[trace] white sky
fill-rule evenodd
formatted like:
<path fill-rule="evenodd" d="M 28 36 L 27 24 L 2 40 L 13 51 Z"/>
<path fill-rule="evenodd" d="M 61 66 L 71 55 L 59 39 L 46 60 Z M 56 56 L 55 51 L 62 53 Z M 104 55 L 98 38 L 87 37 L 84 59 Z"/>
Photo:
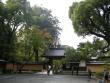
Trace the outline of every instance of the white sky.
<path fill-rule="evenodd" d="M 60 22 L 60 27 L 63 29 L 61 33 L 60 40 L 62 45 L 66 45 L 73 46 L 75 48 L 77 48 L 77 46 L 79 43 L 80 42 L 84 42 L 89 40 L 90 41 L 93 39 L 91 37 L 87 37 L 86 39 L 81 38 L 83 37 L 78 37 L 74 32 L 71 20 L 69 19 L 68 14 L 69 7 L 71 6 L 74 1 L 82 1 L 80 0 L 27 0 L 30 1 L 31 5 L 38 5 L 46 8 L 51 10 L 54 17 L 55 15 L 61 23 Z"/>
<path fill-rule="evenodd" d="M 86 39 L 81 38 L 83 37 L 78 37 L 74 32 L 71 20 L 69 19 L 68 14 L 69 7 L 71 6 L 74 1 L 82 1 L 80 0 L 28 0 L 31 4 L 31 6 L 36 5 L 44 7 L 51 10 L 52 11 L 52 15 L 57 17 L 60 22 L 59 26 L 62 28 L 61 37 L 60 35 L 60 40 L 62 45 L 66 45 L 73 46 L 75 49 L 79 43 L 80 42 L 84 42 L 89 40 L 90 42 L 92 39 L 91 37 L 87 37 Z M 6 0 L 1 0 L 4 1 Z"/>

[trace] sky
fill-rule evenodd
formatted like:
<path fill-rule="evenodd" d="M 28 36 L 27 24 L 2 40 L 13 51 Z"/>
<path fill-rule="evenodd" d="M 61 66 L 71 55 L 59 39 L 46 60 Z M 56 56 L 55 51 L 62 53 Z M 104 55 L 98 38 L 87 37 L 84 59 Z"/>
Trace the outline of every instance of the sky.
<path fill-rule="evenodd" d="M 68 14 L 69 8 L 72 4 L 73 2 L 78 1 L 82 1 L 80 0 L 27 0 L 30 1 L 31 5 L 31 6 L 36 5 L 44 7 L 51 10 L 52 11 L 52 15 L 57 17 L 60 22 L 59 26 L 62 28 L 61 34 L 60 37 L 60 43 L 63 45 L 67 45 L 71 46 L 75 48 L 77 48 L 77 45 L 81 42 L 92 41 L 92 37 L 88 37 L 85 39 L 82 38 L 84 37 L 78 37 L 76 33 L 74 31 L 72 24 L 72 22 L 69 18 Z"/>
<path fill-rule="evenodd" d="M 77 48 L 77 45 L 81 42 L 92 41 L 92 37 L 88 37 L 85 39 L 82 38 L 84 37 L 78 37 L 76 33 L 74 31 L 72 24 L 72 22 L 69 18 L 68 14 L 69 8 L 72 4 L 73 2 L 78 1 L 82 1 L 80 0 L 27 0 L 30 2 L 31 6 L 34 6 L 35 5 L 44 7 L 52 11 L 52 15 L 57 17 L 60 22 L 59 27 L 63 28 L 62 29 L 60 37 L 60 43 L 63 45 L 67 45 L 71 46 L 75 48 Z M 6 0 L 1 0 L 4 1 Z"/>

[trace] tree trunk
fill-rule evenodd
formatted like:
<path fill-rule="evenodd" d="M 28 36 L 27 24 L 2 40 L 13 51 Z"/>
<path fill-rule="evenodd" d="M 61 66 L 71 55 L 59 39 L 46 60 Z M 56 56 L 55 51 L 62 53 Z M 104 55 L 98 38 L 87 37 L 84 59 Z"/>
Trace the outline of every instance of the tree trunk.
<path fill-rule="evenodd" d="M 79 75 L 79 67 L 77 67 L 77 75 Z"/>
<path fill-rule="evenodd" d="M 38 48 L 37 50 L 36 48 L 35 53 L 35 62 L 38 62 L 39 60 Z"/>

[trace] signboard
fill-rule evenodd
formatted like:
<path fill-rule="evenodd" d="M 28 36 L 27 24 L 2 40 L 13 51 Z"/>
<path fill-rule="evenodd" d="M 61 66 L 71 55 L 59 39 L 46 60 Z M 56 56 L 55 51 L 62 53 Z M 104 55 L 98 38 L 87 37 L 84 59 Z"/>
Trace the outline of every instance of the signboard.
<path fill-rule="evenodd" d="M 65 52 L 63 48 L 51 48 L 45 52 L 45 57 L 64 57 L 64 54 Z"/>
<path fill-rule="evenodd" d="M 82 61 L 80 61 L 79 67 L 86 67 L 86 63 L 83 59 Z"/>

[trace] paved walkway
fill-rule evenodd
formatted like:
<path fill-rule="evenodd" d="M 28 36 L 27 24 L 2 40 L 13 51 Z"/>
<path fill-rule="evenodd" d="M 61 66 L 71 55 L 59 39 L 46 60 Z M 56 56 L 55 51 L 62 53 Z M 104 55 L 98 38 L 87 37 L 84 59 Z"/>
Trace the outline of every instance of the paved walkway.
<path fill-rule="evenodd" d="M 93 79 L 91 80 L 87 80 L 89 79 L 85 76 L 79 76 L 65 75 L 51 75 L 49 76 L 45 75 L 31 74 L 25 74 L 21 75 L 17 74 L 16 75 L 12 75 L 4 76 L 4 79 L 1 75 L 2 78 L 0 79 L 0 83 L 99 83 L 95 80 Z"/>

